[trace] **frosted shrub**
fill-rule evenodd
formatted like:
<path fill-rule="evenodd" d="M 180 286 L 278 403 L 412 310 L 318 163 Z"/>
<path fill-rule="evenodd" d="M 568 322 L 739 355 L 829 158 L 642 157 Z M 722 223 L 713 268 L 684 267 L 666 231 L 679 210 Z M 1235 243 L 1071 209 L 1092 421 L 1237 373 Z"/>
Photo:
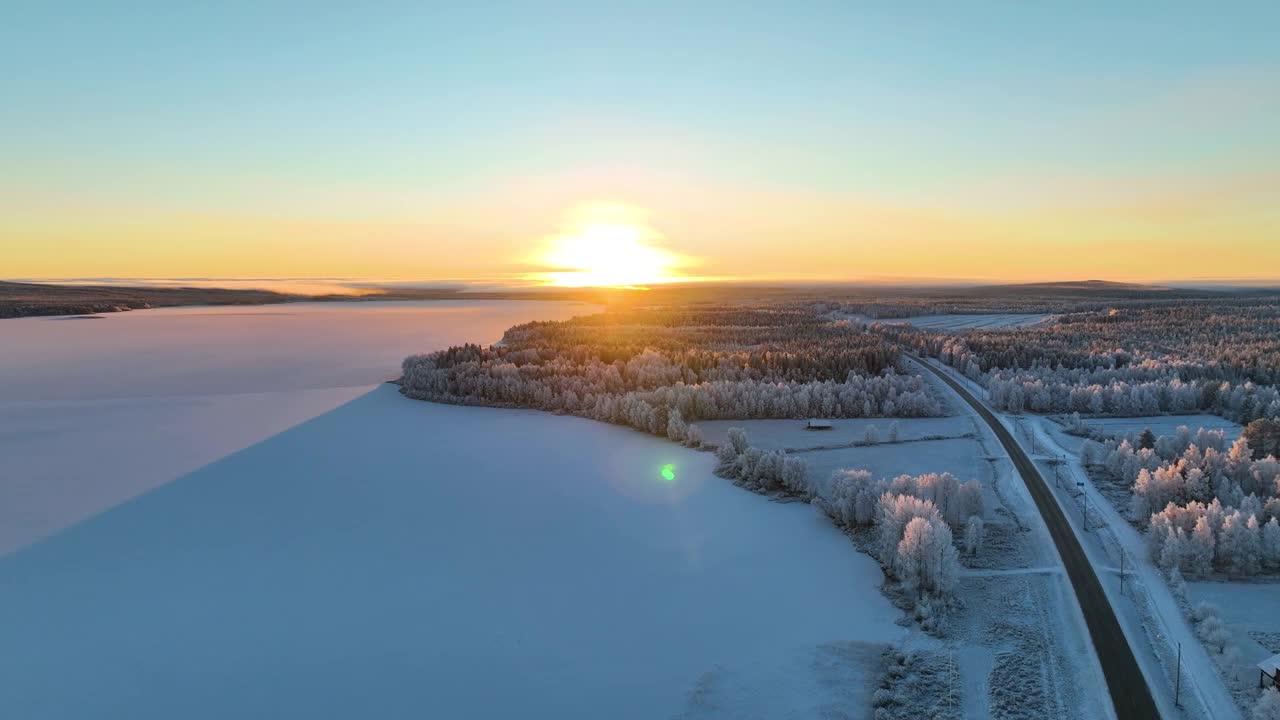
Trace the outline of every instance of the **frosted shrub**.
<path fill-rule="evenodd" d="M 1280 689 L 1272 688 L 1263 689 L 1261 694 L 1251 709 L 1250 720 L 1280 720 Z"/>

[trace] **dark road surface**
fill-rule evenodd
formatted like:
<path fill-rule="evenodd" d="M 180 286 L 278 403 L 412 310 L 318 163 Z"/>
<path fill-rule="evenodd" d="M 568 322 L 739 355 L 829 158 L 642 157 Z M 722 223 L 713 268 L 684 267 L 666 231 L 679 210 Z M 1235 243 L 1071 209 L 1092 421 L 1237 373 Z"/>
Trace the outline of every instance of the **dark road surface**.
<path fill-rule="evenodd" d="M 1148 686 L 1100 582 L 1061 508 L 1052 496 L 1049 487 L 1030 459 L 1003 424 L 955 380 L 924 362 L 916 361 L 942 380 L 975 409 L 991 428 L 1004 447 L 1027 486 L 1057 548 L 1077 597 L 1101 665 L 1118 720 L 1152 720 L 1160 717 Z"/>

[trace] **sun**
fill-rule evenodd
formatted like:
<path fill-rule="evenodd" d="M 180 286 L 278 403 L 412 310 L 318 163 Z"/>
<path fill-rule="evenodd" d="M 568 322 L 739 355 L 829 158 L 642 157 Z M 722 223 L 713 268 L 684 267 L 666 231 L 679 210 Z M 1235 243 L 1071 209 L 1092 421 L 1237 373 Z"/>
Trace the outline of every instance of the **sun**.
<path fill-rule="evenodd" d="M 645 223 L 643 212 L 629 206 L 612 204 L 593 204 L 578 208 L 570 214 L 565 231 L 549 239 L 535 261 L 549 270 L 533 274 L 533 278 L 548 284 L 563 287 L 625 287 L 667 283 L 685 279 L 677 270 L 688 262 L 683 256 L 656 245 L 663 237 Z"/>

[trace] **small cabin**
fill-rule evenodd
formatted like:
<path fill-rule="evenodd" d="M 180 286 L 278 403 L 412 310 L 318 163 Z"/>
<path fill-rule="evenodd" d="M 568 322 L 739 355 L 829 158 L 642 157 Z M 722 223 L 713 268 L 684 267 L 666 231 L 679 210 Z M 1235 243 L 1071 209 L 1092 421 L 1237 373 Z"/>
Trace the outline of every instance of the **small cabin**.
<path fill-rule="evenodd" d="M 805 429 L 810 430 L 831 430 L 833 427 L 830 420 L 814 419 L 809 419 L 806 424 Z"/>
<path fill-rule="evenodd" d="M 1277 654 L 1257 664 L 1260 670 L 1259 687 L 1264 687 L 1269 683 L 1271 687 L 1280 689 L 1280 654 Z"/>

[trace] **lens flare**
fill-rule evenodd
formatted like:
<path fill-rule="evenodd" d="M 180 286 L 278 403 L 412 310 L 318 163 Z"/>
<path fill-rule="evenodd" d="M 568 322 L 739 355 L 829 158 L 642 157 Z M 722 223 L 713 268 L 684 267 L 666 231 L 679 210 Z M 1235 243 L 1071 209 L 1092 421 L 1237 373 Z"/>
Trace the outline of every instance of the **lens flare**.
<path fill-rule="evenodd" d="M 675 472 L 673 464 L 666 464 L 661 469 L 660 474 L 663 480 L 667 482 L 673 482 L 675 479 Z"/>

